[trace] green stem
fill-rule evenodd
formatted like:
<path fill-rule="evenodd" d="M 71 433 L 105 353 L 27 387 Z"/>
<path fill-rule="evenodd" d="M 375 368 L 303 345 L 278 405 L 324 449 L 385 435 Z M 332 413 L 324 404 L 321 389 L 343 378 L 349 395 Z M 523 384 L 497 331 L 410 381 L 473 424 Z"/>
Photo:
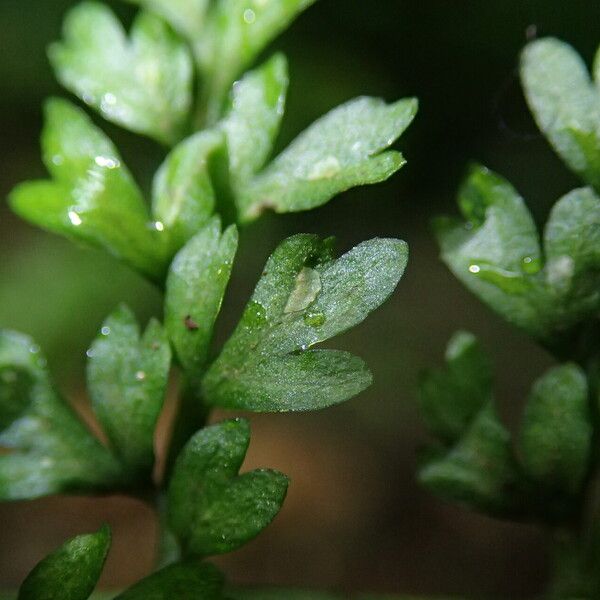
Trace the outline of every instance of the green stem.
<path fill-rule="evenodd" d="M 200 394 L 200 383 L 195 383 L 188 379 L 185 379 L 182 386 L 182 392 L 180 396 L 180 404 L 173 424 L 173 428 L 170 441 L 165 460 L 165 472 L 163 478 L 163 487 L 168 482 L 177 457 L 189 439 L 193 435 L 200 429 L 205 426 L 209 412 Z"/>
<path fill-rule="evenodd" d="M 157 494 L 155 503 L 158 516 L 158 537 L 155 564 L 157 569 L 164 567 L 177 561 L 181 558 L 181 548 L 175 536 L 170 529 L 168 525 L 167 504 L 166 494 L 162 492 Z"/>

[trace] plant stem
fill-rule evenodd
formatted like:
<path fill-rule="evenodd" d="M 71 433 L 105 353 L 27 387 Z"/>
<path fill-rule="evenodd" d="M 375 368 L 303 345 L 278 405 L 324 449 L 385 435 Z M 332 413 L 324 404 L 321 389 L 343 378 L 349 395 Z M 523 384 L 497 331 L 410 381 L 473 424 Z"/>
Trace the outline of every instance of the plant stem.
<path fill-rule="evenodd" d="M 158 516 L 158 536 L 155 563 L 157 570 L 161 568 L 177 561 L 181 558 L 181 548 L 175 536 L 168 527 L 167 504 L 166 494 L 160 491 L 156 496 L 155 503 Z"/>
<path fill-rule="evenodd" d="M 205 425 L 209 412 L 200 394 L 200 384 L 187 379 L 183 383 L 178 410 L 173 424 L 173 428 L 170 441 L 165 459 L 165 471 L 163 477 L 163 487 L 166 487 L 166 483 L 168 482 L 177 457 L 191 436 Z"/>

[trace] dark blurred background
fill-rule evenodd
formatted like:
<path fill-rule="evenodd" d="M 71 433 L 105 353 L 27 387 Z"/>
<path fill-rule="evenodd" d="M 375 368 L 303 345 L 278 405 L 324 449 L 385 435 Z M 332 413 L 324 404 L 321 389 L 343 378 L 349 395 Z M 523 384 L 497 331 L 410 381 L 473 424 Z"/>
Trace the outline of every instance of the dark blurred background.
<path fill-rule="evenodd" d="M 294 480 L 284 510 L 267 532 L 240 551 L 218 561 L 235 581 L 394 592 L 468 594 L 520 598 L 541 591 L 547 566 L 546 537 L 532 528 L 501 523 L 442 504 L 419 488 L 414 481 L 416 451 L 427 439 L 418 415 L 415 388 L 419 370 L 440 363 L 446 339 L 459 327 L 478 334 L 495 360 L 497 395 L 507 424 L 515 425 L 531 380 L 551 364 L 549 357 L 529 340 L 500 321 L 460 286 L 440 262 L 427 225 L 434 214 L 454 211 L 454 193 L 469 162 L 477 160 L 507 176 L 525 196 L 539 223 L 559 196 L 577 184 L 538 134 L 522 98 L 516 71 L 518 55 L 528 35 L 554 35 L 569 41 L 590 61 L 600 39 L 600 4 L 595 0 L 376 0 L 320 0 L 273 46 L 288 53 L 292 81 L 281 147 L 322 112 L 361 93 L 390 99 L 416 94 L 420 100 L 419 116 L 399 144 L 409 164 L 387 184 L 348 192 L 318 211 L 283 217 L 267 216 L 245 231 L 219 331 L 220 341 L 232 329 L 270 251 L 285 236 L 302 231 L 338 236 L 340 251 L 373 236 L 397 236 L 409 241 L 412 256 L 408 271 L 393 299 L 368 321 L 335 343 L 363 356 L 374 370 L 375 386 L 345 405 L 316 414 L 255 417 L 249 464 L 280 468 Z M 106 314 L 121 300 L 128 302 L 142 319 L 160 312 L 160 295 L 130 271 L 104 255 L 79 248 L 27 226 L 11 215 L 3 201 L 0 207 L 0 325 L 33 334 L 46 351 L 58 382 L 73 403 L 86 402 L 83 379 L 85 350 Z M 115 529 L 115 542 L 103 580 L 104 586 L 119 587 L 140 578 L 151 566 L 156 528 L 151 512 L 137 502 L 121 498 L 88 499 L 54 498 L 0 507 L 0 588 L 15 586 L 36 561 L 69 536 L 90 530 L 107 520 Z M 45 46 L 59 35 L 62 16 L 73 0 L 0 0 L 0 195 L 4 198 L 15 182 L 44 175 L 38 149 L 42 100 L 50 94 L 68 95 L 56 85 L 45 57 Z M 162 156 L 160 147 L 103 123 L 145 189 Z M 128 22 L 133 10 L 120 2 L 110 2 Z"/>

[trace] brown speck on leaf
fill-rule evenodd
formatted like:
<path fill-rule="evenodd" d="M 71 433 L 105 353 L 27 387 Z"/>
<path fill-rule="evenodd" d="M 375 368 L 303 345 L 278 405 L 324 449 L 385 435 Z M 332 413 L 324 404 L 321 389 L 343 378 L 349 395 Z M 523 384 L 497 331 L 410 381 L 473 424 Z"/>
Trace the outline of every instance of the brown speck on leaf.
<path fill-rule="evenodd" d="M 151 344 L 151 348 L 154 350 L 158 350 L 160 348 L 160 344 L 156 341 Z"/>
<path fill-rule="evenodd" d="M 199 329 L 199 325 L 192 319 L 191 315 L 187 315 L 184 320 L 185 327 L 190 331 L 194 331 Z"/>

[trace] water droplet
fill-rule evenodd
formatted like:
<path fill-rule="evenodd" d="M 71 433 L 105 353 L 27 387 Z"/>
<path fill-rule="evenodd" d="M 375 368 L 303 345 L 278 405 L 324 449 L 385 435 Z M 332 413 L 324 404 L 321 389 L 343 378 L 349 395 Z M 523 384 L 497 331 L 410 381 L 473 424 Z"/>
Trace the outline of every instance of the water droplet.
<path fill-rule="evenodd" d="M 254 11 L 251 9 L 246 9 L 243 14 L 243 18 L 245 23 L 250 24 L 254 23 L 256 19 L 256 15 Z"/>
<path fill-rule="evenodd" d="M 59 166 L 63 164 L 64 162 L 64 157 L 61 155 L 57 154 L 52 157 L 52 163 L 55 165 Z"/>
<path fill-rule="evenodd" d="M 472 274 L 477 274 L 479 273 L 481 269 L 480 266 L 476 265 L 477 264 L 473 264 L 469 266 L 469 272 L 474 273 Z"/>
<path fill-rule="evenodd" d="M 473 222 L 469 221 L 468 221 L 464 223 L 464 229 L 468 231 L 472 230 L 474 226 Z"/>
<path fill-rule="evenodd" d="M 105 326 L 101 328 L 101 334 L 104 336 L 108 336 L 110 333 L 111 332 L 110 327 L 106 326 Z"/>
<path fill-rule="evenodd" d="M 92 358 L 93 357 L 95 353 L 94 352 L 91 348 L 86 351 L 86 355 L 88 358 Z"/>
<path fill-rule="evenodd" d="M 118 159 L 109 157 L 102 156 L 98 156 L 95 158 L 95 162 L 98 166 L 109 169 L 115 169 L 120 167 L 120 162 Z"/>
<path fill-rule="evenodd" d="M 307 344 L 303 344 L 300 346 L 300 350 L 305 351 L 308 349 L 309 345 Z"/>
<path fill-rule="evenodd" d="M 304 267 L 299 273 L 296 279 L 296 284 L 289 297 L 284 312 L 289 313 L 303 311 L 313 303 L 320 292 L 322 287 L 320 275 L 316 270 L 306 267 Z"/>
<path fill-rule="evenodd" d="M 521 266 L 523 271 L 528 274 L 535 274 L 539 272 L 542 268 L 542 261 L 538 258 L 534 258 L 530 256 L 527 256 L 522 259 L 522 264 Z"/>
<path fill-rule="evenodd" d="M 160 221 L 156 221 L 153 226 L 154 226 L 154 229 L 159 232 L 163 232 L 165 228 L 164 224 Z"/>
<path fill-rule="evenodd" d="M 264 307 L 258 302 L 252 301 L 249 305 L 245 314 L 244 318 L 246 326 L 253 328 L 257 328 L 261 327 L 267 323 L 266 315 L 266 311 Z"/>
<path fill-rule="evenodd" d="M 82 224 L 82 220 L 78 213 L 71 209 L 68 213 L 68 217 L 73 226 L 79 226 Z"/>
<path fill-rule="evenodd" d="M 40 352 L 40 346 L 33 344 L 35 345 L 30 346 L 29 348 L 29 352 L 33 354 L 36 354 Z"/>
<path fill-rule="evenodd" d="M 341 166 L 338 160 L 335 156 L 329 156 L 324 159 L 316 163 L 308 174 L 307 179 L 313 181 L 313 180 L 328 179 L 333 177 L 341 171 Z"/>
<path fill-rule="evenodd" d="M 304 317 L 304 322 L 309 326 L 317 328 L 322 326 L 325 322 L 326 319 L 324 314 L 319 312 L 313 313 L 315 312 L 308 312 Z"/>
<path fill-rule="evenodd" d="M 143 371 L 137 371 L 135 375 L 135 379 L 138 381 L 143 381 L 146 377 L 146 373 Z"/>

